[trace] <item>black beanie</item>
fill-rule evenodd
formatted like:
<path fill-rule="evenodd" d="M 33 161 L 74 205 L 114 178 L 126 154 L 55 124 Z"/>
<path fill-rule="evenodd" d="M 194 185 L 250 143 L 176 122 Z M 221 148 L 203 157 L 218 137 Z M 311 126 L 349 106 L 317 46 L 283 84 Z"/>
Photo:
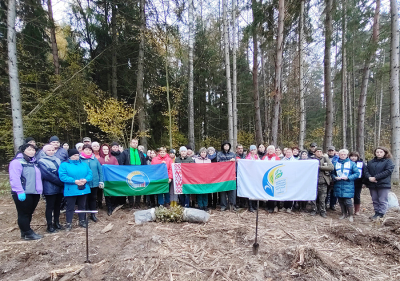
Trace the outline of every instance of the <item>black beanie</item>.
<path fill-rule="evenodd" d="M 32 137 L 28 137 L 24 140 L 24 144 L 28 143 L 33 140 L 34 141 L 36 140 Z"/>
<path fill-rule="evenodd" d="M 117 142 L 112 142 L 111 145 L 111 147 L 115 146 L 119 146 L 119 143 Z"/>
<path fill-rule="evenodd" d="M 31 147 L 35 149 L 36 150 L 35 148 L 32 144 L 26 143 L 24 144 L 19 147 L 19 151 L 22 153 L 24 153 L 25 150 L 29 147 Z"/>
<path fill-rule="evenodd" d="M 77 149 L 71 148 L 73 149 L 69 149 L 68 152 L 68 156 L 69 158 L 74 155 L 77 154 L 79 154 L 79 151 Z"/>
<path fill-rule="evenodd" d="M 49 141 L 50 144 L 52 141 L 59 141 L 59 138 L 56 136 L 52 136 Z"/>

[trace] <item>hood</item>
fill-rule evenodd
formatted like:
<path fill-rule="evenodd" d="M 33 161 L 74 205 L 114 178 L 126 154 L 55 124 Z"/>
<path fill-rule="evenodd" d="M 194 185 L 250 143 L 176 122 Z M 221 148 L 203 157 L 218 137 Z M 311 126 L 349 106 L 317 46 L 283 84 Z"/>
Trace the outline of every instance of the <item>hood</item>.
<path fill-rule="evenodd" d="M 231 146 L 231 145 L 228 141 L 224 141 L 221 146 L 221 151 L 224 152 L 225 152 L 224 147 L 225 144 L 228 144 L 229 146 L 229 148 L 227 152 L 230 152 Z"/>

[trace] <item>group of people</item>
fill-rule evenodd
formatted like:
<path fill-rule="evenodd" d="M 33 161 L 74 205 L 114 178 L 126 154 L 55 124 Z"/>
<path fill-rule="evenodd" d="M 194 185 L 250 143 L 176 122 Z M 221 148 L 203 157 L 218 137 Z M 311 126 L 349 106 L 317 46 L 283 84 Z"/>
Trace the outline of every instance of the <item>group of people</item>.
<path fill-rule="evenodd" d="M 229 210 L 234 211 L 245 206 L 252 213 L 257 207 L 255 201 L 237 197 L 236 190 L 216 193 L 191 195 L 185 194 L 175 195 L 173 186 L 172 163 L 207 163 L 233 161 L 244 159 L 259 161 L 286 161 L 319 160 L 318 192 L 316 200 L 311 202 L 293 201 L 278 202 L 270 200 L 266 202 L 266 210 L 271 213 L 281 211 L 305 210 L 308 202 L 312 205 L 311 215 L 319 214 L 323 217 L 327 216 L 327 208 L 334 210 L 338 200 L 342 213 L 340 219 L 348 218 L 352 222 L 354 216 L 360 213 L 360 195 L 363 183 L 369 188 L 375 212 L 370 218 L 374 220 L 383 216 L 387 210 L 388 193 L 391 187 L 391 174 L 394 168 L 389 150 L 383 147 L 375 148 L 374 158 L 366 164 L 357 153 L 342 149 L 337 152 L 333 146 L 328 147 L 327 155 L 313 142 L 308 150 L 301 150 L 297 147 L 281 149 L 272 145 L 266 147 L 262 144 L 250 146 L 247 152 L 241 144 L 236 145 L 236 152 L 231 151 L 232 147 L 229 142 L 223 142 L 219 151 L 212 147 L 201 147 L 196 155 L 190 146 L 181 146 L 178 155 L 174 149 L 168 150 L 164 147 L 145 151 L 143 146 L 140 146 L 137 139 L 131 139 L 129 148 L 123 149 L 117 142 L 100 144 L 86 137 L 72 149 L 65 142 L 62 146 L 57 136 L 52 136 L 47 144 L 39 150 L 33 138 L 26 138 L 14 159 L 10 162 L 9 173 L 12 195 L 18 214 L 18 223 L 21 233 L 21 238 L 27 240 L 36 240 L 43 237 L 31 229 L 30 224 L 33 213 L 43 193 L 46 203 L 47 232 L 52 233 L 64 229 L 68 231 L 72 229 L 72 222 L 76 204 L 79 210 L 96 210 L 103 207 L 103 197 L 105 201 L 108 215 L 111 215 L 116 206 L 121 205 L 132 208 L 140 208 L 142 203 L 149 207 L 163 205 L 168 208 L 180 205 L 184 207 L 195 207 L 207 211 L 211 208 L 215 209 L 219 204 L 221 211 Z M 155 195 L 118 197 L 103 196 L 104 183 L 103 178 L 102 165 L 148 165 L 166 163 L 169 180 L 169 193 Z M 60 224 L 60 212 L 65 207 L 66 219 L 65 227 Z M 79 213 L 79 226 L 86 227 L 85 214 Z M 99 219 L 92 212 L 90 219 L 96 223 Z"/>

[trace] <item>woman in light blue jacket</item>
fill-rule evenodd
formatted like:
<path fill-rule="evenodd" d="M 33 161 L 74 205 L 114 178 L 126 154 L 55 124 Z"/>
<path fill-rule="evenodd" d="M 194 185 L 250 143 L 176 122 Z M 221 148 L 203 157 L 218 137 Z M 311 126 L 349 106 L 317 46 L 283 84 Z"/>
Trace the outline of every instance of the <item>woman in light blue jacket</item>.
<path fill-rule="evenodd" d="M 67 205 L 66 216 L 66 222 L 67 222 L 65 227 L 67 231 L 71 230 L 72 226 L 72 220 L 74 212 L 75 205 L 77 202 L 79 210 L 85 210 L 87 194 L 90 194 L 90 188 L 88 182 L 92 181 L 92 173 L 88 165 L 80 161 L 79 156 L 78 150 L 74 149 L 69 149 L 68 154 L 69 160 L 61 163 L 58 173 L 61 181 L 64 182 L 64 196 L 66 200 Z M 85 214 L 79 213 L 79 225 L 82 227 L 86 227 Z"/>
<path fill-rule="evenodd" d="M 91 171 L 93 176 L 92 180 L 88 182 L 91 191 L 87 199 L 87 210 L 97 210 L 96 202 L 97 200 L 97 195 L 99 186 L 103 187 L 103 175 L 102 168 L 100 163 L 95 156 L 93 152 L 92 148 L 90 144 L 85 144 L 81 153 L 80 154 L 80 160 L 88 165 Z M 95 222 L 99 221 L 95 215 L 96 214 L 91 214 L 91 219 Z M 102 202 L 102 197 L 101 200 Z"/>

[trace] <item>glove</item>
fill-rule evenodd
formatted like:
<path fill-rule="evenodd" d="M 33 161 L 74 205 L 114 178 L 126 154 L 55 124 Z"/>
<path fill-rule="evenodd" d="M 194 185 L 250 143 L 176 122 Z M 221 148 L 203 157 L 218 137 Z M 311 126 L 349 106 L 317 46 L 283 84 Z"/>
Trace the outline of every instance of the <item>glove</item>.
<path fill-rule="evenodd" d="M 19 201 L 24 201 L 26 198 L 26 194 L 25 193 L 22 193 L 18 194 L 18 197 Z"/>
<path fill-rule="evenodd" d="M 99 188 L 102 189 L 104 189 L 104 183 L 102 182 L 99 183 Z"/>

